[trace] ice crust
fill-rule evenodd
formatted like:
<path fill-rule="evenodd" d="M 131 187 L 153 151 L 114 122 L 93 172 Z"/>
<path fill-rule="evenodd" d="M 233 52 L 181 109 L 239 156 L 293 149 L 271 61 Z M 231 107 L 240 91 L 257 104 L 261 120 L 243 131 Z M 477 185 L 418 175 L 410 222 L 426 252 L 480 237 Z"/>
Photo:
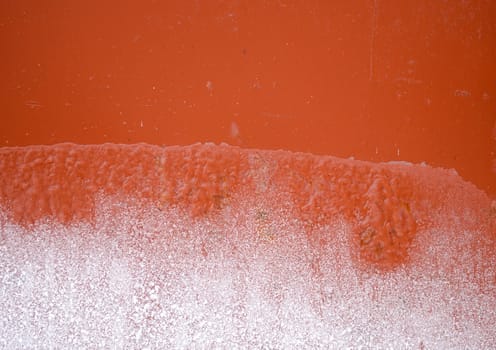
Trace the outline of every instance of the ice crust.
<path fill-rule="evenodd" d="M 202 145 L 163 148 L 147 145 L 112 145 L 82 146 L 66 145 L 0 149 L 0 346 L 4 349 L 56 349 L 67 348 L 158 349 L 485 349 L 496 348 L 496 203 L 451 171 L 424 166 L 400 164 L 378 164 L 278 151 L 245 150 L 228 146 Z"/>
<path fill-rule="evenodd" d="M 300 222 L 283 212 L 271 212 L 262 220 L 256 212 L 257 204 L 248 202 L 236 212 L 226 208 L 216 216 L 192 220 L 188 214 L 178 209 L 144 208 L 106 198 L 98 206 L 95 224 L 78 223 L 66 226 L 47 221 L 27 230 L 2 217 L 0 229 L 0 347 L 6 349 L 114 348 L 119 349 L 251 348 L 256 349 L 442 349 L 487 349 L 496 347 L 495 312 L 494 267 L 486 268 L 488 285 L 481 289 L 472 276 L 478 255 L 458 253 L 477 237 L 478 232 L 421 232 L 418 236 L 410 264 L 387 273 L 361 271 L 352 264 L 346 222 L 339 220 L 322 228 L 332 238 L 317 250 L 307 238 Z"/>

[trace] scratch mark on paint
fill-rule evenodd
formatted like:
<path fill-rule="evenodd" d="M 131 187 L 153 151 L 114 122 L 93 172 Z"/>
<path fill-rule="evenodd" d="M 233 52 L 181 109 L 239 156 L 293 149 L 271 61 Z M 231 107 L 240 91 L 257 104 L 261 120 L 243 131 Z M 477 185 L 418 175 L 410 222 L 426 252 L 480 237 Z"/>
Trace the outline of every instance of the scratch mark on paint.
<path fill-rule="evenodd" d="M 377 28 L 377 9 L 378 5 L 377 0 L 373 0 L 373 5 L 372 24 L 371 39 L 369 57 L 369 81 L 373 81 L 374 75 L 374 51 L 375 39 Z"/>
<path fill-rule="evenodd" d="M 459 90 L 455 90 L 454 95 L 457 97 L 467 97 L 471 96 L 471 95 L 470 91 L 458 89 Z"/>
<path fill-rule="evenodd" d="M 25 105 L 31 109 L 38 109 L 42 107 L 42 104 L 39 102 L 35 100 L 27 100 L 29 101 L 25 101 L 24 104 Z"/>

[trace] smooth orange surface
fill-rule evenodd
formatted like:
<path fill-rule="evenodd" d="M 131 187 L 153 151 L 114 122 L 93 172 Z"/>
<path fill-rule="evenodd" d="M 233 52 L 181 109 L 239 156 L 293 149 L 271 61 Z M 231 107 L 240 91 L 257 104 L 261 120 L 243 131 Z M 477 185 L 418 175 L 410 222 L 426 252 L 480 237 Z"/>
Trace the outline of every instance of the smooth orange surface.
<path fill-rule="evenodd" d="M 226 142 L 247 147 L 296 150 L 376 161 L 405 160 L 456 169 L 463 177 L 494 196 L 496 185 L 496 2 L 480 0 L 460 1 L 296 1 L 288 0 L 266 1 L 27 1 L 17 0 L 0 2 L 0 40 L 1 60 L 0 103 L 1 109 L 0 144 L 6 146 L 65 142 L 88 143 L 115 142 L 119 143 L 186 144 L 201 141 Z"/>

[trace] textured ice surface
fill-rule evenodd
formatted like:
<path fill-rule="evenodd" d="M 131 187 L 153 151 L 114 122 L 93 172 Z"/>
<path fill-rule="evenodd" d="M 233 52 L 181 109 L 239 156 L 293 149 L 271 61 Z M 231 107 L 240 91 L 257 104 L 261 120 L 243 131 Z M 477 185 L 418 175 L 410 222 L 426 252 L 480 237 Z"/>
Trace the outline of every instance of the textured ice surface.
<path fill-rule="evenodd" d="M 285 152 L 254 151 L 225 146 L 201 145 L 168 148 L 112 145 L 90 146 L 62 145 L 58 146 L 0 149 L 0 343 L 0 349 L 116 348 L 121 349 L 205 348 L 304 349 L 326 348 L 374 349 L 487 349 L 496 347 L 496 315 L 495 202 L 451 172 L 424 166 L 397 164 L 376 164 Z"/>
<path fill-rule="evenodd" d="M 478 232 L 457 232 L 459 239 L 453 241 L 451 232 L 421 232 L 417 240 L 418 253 L 413 252 L 411 264 L 386 274 L 361 271 L 354 267 L 351 260 L 346 223 L 338 220 L 331 225 L 322 228 L 331 238 L 317 250 L 308 240 L 299 222 L 283 212 L 268 212 L 261 216 L 256 203 L 248 203 L 238 211 L 224 210 L 215 217 L 192 220 L 188 215 L 176 209 L 137 208 L 114 200 L 106 200 L 98 205 L 96 223 L 64 226 L 48 222 L 39 224 L 27 231 L 3 218 L 0 233 L 0 347 L 5 349 L 62 348 L 131 348 L 140 349 L 179 348 L 246 348 L 299 349 L 303 348 L 452 349 L 486 349 L 496 347 L 494 328 L 496 322 L 494 285 L 480 286 L 473 278 L 474 254 L 460 254 L 476 236 Z M 494 281 L 494 269 L 488 269 L 487 281 Z"/>

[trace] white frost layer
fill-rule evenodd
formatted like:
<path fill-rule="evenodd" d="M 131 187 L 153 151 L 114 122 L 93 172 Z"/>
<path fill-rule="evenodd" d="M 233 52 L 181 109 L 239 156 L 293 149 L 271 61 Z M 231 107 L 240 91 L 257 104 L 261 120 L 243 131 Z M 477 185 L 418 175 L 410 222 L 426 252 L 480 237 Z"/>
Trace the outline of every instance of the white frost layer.
<path fill-rule="evenodd" d="M 494 331 L 496 298 L 493 287 L 481 291 L 471 279 L 473 254 L 463 255 L 459 250 L 477 236 L 476 232 L 456 233 L 457 241 L 444 232 L 425 232 L 417 243 L 420 253 L 412 257 L 413 267 L 403 268 L 386 275 L 360 273 L 352 267 L 346 224 L 340 223 L 321 229 L 332 238 L 321 249 L 311 245 L 296 219 L 288 222 L 288 215 L 253 206 L 231 212 L 228 207 L 219 217 L 194 221 L 174 210 L 138 209 L 110 201 L 100 206 L 96 225 L 79 224 L 66 227 L 49 223 L 40 224 L 28 232 L 0 217 L 0 347 L 4 349 L 56 349 L 69 348 L 152 349 L 214 348 L 315 349 L 319 348 L 354 349 L 479 349 L 496 347 L 496 336 Z M 489 269 L 487 279 L 494 281 L 494 269 Z"/>

